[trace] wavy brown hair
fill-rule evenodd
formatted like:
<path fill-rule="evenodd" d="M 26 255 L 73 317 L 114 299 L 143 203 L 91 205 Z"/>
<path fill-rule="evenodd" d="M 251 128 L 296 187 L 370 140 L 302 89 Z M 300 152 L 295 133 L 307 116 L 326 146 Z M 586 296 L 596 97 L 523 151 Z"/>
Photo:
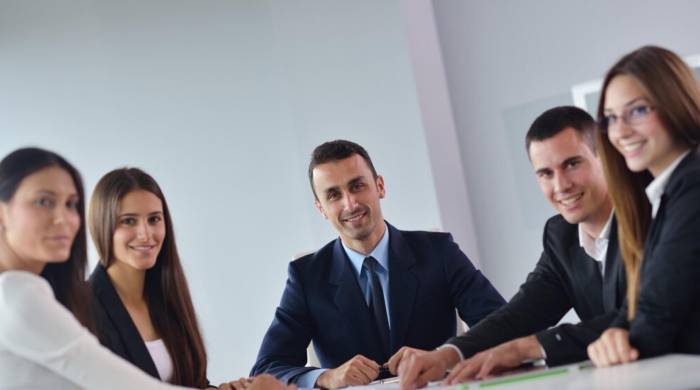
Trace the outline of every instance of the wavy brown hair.
<path fill-rule="evenodd" d="M 661 122 L 676 142 L 689 147 L 698 145 L 700 138 L 700 89 L 692 71 L 681 58 L 669 50 L 655 46 L 644 46 L 624 56 L 607 72 L 602 87 L 597 114 L 600 121 L 604 119 L 605 99 L 606 91 L 612 79 L 619 75 L 628 75 L 633 77 L 645 88 Z M 644 190 L 652 179 L 650 172 L 633 172 L 628 168 L 622 155 L 617 151 L 603 132 L 598 132 L 596 138 L 597 146 L 601 156 L 606 177 L 618 224 L 618 235 L 627 278 L 628 319 L 634 319 L 639 286 L 639 276 L 645 242 L 651 222 L 651 207 Z"/>
<path fill-rule="evenodd" d="M 88 286 L 85 281 L 85 271 L 87 263 L 87 244 L 85 224 L 85 210 L 84 189 L 80 173 L 69 162 L 59 155 L 50 151 L 33 147 L 17 149 L 5 157 L 0 163 L 0 201 L 7 202 L 11 200 L 24 178 L 43 169 L 54 166 L 63 169 L 71 176 L 78 194 L 77 210 L 80 216 L 80 227 L 73 241 L 68 259 L 64 262 L 47 264 L 41 273 L 42 277 L 48 281 L 52 288 L 56 299 L 71 312 L 86 328 L 93 330 L 92 318 L 89 308 L 90 295 Z"/>
<path fill-rule="evenodd" d="M 124 168 L 111 171 L 100 179 L 92 195 L 89 212 L 89 230 L 100 257 L 100 262 L 106 269 L 114 262 L 113 247 L 113 236 L 116 228 L 120 201 L 129 193 L 136 190 L 143 190 L 151 193 L 158 197 L 162 203 L 166 234 L 155 265 L 146 271 L 144 290 L 144 296 L 148 305 L 151 321 L 164 342 L 173 361 L 174 369 L 172 384 L 195 387 L 205 387 L 208 383 L 206 378 L 207 356 L 186 280 L 176 246 L 172 220 L 166 200 L 156 181 L 148 174 L 137 168 Z"/>

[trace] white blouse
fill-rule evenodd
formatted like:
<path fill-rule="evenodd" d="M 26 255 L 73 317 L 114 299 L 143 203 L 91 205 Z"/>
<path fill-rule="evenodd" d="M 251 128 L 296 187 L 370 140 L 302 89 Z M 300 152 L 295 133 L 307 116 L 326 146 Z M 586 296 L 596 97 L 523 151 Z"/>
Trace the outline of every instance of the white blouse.
<path fill-rule="evenodd" d="M 181 388 L 158 381 L 115 355 L 100 345 L 96 338 L 76 320 L 74 316 L 55 299 L 50 285 L 41 277 L 25 271 L 5 271 L 0 274 L 0 389 L 170 389 Z"/>
<path fill-rule="evenodd" d="M 160 379 L 166 382 L 170 382 L 174 373 L 174 366 L 166 346 L 162 339 L 158 339 L 153 341 L 146 341 L 145 344 L 150 355 L 157 369 Z"/>

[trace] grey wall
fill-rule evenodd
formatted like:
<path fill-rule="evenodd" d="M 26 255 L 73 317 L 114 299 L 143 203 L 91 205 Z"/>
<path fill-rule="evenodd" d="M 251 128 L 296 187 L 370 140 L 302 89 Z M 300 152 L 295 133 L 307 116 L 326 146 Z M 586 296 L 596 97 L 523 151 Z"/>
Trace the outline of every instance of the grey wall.
<path fill-rule="evenodd" d="M 440 0 L 433 2 L 457 129 L 465 175 L 483 268 L 504 295 L 511 296 L 538 259 L 541 248 L 541 234 L 544 220 L 555 213 L 538 191 L 524 148 L 524 136 L 532 120 L 545 109 L 555 105 L 572 103 L 570 88 L 575 84 L 602 78 L 606 70 L 622 55 L 644 44 L 658 44 L 669 48 L 684 56 L 700 53 L 697 18 L 700 13 L 700 1 L 589 1 L 583 2 L 548 0 L 539 1 L 489 0 Z"/>
<path fill-rule="evenodd" d="M 316 249 L 336 235 L 313 207 L 305 168 L 312 148 L 323 141 L 343 136 L 365 144 L 386 181 L 387 197 L 383 204 L 386 218 L 405 229 L 442 228 L 431 173 L 398 1 L 195 1 L 99 1 L 77 0 L 67 2 L 43 1 L 3 1 L 0 5 L 0 156 L 20 146 L 37 145 L 61 152 L 82 171 L 88 190 L 110 169 L 126 165 L 143 167 L 161 183 L 172 210 L 177 239 L 210 356 L 210 378 L 214 383 L 247 375 L 285 284 L 287 263 L 295 253 Z"/>

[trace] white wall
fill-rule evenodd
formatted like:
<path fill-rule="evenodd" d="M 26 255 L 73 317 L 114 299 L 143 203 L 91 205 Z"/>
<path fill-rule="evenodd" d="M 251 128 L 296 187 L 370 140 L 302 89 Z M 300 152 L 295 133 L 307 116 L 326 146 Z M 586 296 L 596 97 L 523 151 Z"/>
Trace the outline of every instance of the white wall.
<path fill-rule="evenodd" d="M 554 212 L 539 192 L 524 147 L 524 136 L 530 124 L 542 111 L 555 105 L 572 104 L 570 89 L 574 84 L 602 78 L 606 70 L 622 55 L 644 44 L 656 44 L 668 47 L 683 56 L 700 53 L 697 17 L 700 13 L 700 1 L 607 1 L 599 0 L 580 2 L 552 0 L 530 1 L 494 0 L 441 0 L 433 1 L 464 168 L 466 184 L 473 212 L 482 267 L 504 296 L 511 297 L 539 257 L 543 223 Z"/>
<path fill-rule="evenodd" d="M 287 263 L 294 253 L 317 248 L 336 235 L 314 208 L 305 172 L 310 152 L 318 143 L 340 137 L 355 140 L 366 146 L 386 180 L 388 196 L 383 205 L 386 218 L 403 229 L 442 228 L 398 1 L 317 1 L 289 2 L 284 0 L 218 1 L 16 1 L 0 2 L 0 156 L 20 146 L 36 145 L 59 151 L 83 172 L 88 192 L 107 170 L 126 165 L 142 167 L 159 181 L 171 206 L 178 241 L 210 356 L 209 376 L 214 383 L 247 375 L 284 286 Z"/>

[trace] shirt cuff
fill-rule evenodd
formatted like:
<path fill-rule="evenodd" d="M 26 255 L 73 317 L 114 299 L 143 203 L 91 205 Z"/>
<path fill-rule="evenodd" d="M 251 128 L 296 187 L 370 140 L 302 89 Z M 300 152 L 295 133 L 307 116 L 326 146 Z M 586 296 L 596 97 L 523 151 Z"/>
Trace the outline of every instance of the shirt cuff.
<path fill-rule="evenodd" d="M 460 349 L 456 346 L 452 344 L 444 344 L 440 346 L 435 349 L 438 350 L 446 348 L 450 348 L 457 352 L 460 361 L 464 360 L 464 357 Z"/>
<path fill-rule="evenodd" d="M 318 378 L 322 373 L 326 371 L 326 369 L 315 369 L 306 372 L 298 376 L 293 382 L 300 388 L 311 389 L 316 388 L 316 382 Z"/>

